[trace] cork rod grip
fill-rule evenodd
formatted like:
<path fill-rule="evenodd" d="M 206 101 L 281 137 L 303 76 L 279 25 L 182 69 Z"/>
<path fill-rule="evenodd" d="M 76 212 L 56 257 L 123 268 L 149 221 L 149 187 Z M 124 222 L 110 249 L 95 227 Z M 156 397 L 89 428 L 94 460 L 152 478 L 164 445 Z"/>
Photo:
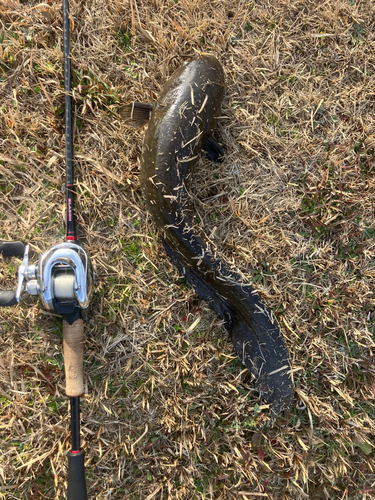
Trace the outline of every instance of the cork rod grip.
<path fill-rule="evenodd" d="M 67 396 L 72 397 L 80 396 L 83 392 L 83 362 L 84 334 L 83 336 L 84 327 L 82 319 L 77 319 L 71 326 L 67 321 L 63 320 L 63 345 L 66 382 L 66 392 Z"/>

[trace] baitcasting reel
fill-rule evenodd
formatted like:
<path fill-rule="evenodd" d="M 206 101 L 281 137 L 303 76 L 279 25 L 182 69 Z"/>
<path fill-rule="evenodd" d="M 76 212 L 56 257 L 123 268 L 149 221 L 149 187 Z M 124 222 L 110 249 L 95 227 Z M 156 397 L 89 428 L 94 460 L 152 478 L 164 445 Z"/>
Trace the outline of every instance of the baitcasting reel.
<path fill-rule="evenodd" d="M 9 306 L 13 305 L 21 300 L 21 295 L 24 291 L 32 295 L 39 295 L 45 309 L 62 314 L 70 314 L 78 307 L 82 309 L 88 308 L 93 279 L 93 270 L 91 262 L 86 252 L 77 244 L 70 242 L 64 242 L 53 247 L 42 255 L 37 264 L 29 264 L 29 246 L 19 242 L 2 242 L 0 246 L 0 251 L 5 256 L 23 256 L 23 261 L 18 270 L 18 285 L 15 293 L 11 291 L 0 291 L 0 306 Z"/>

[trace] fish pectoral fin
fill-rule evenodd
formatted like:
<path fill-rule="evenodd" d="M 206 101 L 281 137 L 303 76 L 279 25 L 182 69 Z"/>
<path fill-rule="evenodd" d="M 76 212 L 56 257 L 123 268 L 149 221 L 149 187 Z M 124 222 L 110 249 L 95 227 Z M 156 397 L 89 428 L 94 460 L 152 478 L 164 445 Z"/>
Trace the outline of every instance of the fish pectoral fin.
<path fill-rule="evenodd" d="M 207 160 L 208 159 L 216 162 L 220 162 L 223 160 L 224 152 L 220 145 L 211 137 L 208 137 L 208 138 L 203 147 L 203 148 L 206 153 Z"/>
<path fill-rule="evenodd" d="M 150 119 L 153 108 L 153 104 L 134 102 L 123 106 L 119 108 L 118 112 L 121 117 L 126 123 L 126 124 L 135 128 L 141 127 L 147 125 Z"/>

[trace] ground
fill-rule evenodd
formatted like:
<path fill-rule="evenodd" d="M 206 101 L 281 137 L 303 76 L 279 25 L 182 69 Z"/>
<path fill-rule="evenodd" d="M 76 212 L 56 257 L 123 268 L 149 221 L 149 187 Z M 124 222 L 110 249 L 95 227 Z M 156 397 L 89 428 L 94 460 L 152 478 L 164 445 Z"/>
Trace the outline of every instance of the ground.
<path fill-rule="evenodd" d="M 374 260 L 375 144 L 375 3 L 367 0 L 262 0 L 254 2 L 237 0 L 86 0 L 71 1 L 72 31 L 72 89 L 75 126 L 76 203 L 80 242 L 90 252 L 96 271 L 95 289 L 85 317 L 85 395 L 82 402 L 82 432 L 89 497 L 96 500 L 229 499 L 267 498 L 271 500 L 359 500 L 375 498 L 374 406 L 375 388 L 375 264 Z M 212 53 L 222 62 L 226 77 L 226 93 L 215 136 L 225 151 L 225 159 L 219 166 L 202 158 L 190 182 L 191 206 L 199 224 L 219 253 L 259 291 L 279 322 L 290 353 L 296 392 L 293 409 L 271 424 L 268 410 L 236 356 L 221 321 L 182 279 L 167 258 L 145 205 L 139 182 L 139 161 L 144 130 L 129 129 L 119 118 L 118 107 L 132 101 L 153 102 L 173 70 L 184 61 L 179 55 Z M 0 0 L 0 239 L 29 241 L 34 258 L 64 238 L 64 108 L 61 1 Z M 64 499 L 70 433 L 69 408 L 64 389 L 61 317 L 44 311 L 35 299 L 27 296 L 19 306 L 0 311 L 0 499 Z M 14 288 L 17 260 L 0 260 L 1 288 Z"/>

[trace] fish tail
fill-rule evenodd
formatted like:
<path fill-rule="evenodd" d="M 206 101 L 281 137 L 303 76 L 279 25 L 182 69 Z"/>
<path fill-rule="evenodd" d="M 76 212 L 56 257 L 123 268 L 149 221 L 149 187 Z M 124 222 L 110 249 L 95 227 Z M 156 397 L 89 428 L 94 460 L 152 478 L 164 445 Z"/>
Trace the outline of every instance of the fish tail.
<path fill-rule="evenodd" d="M 186 280 L 195 290 L 199 297 L 207 302 L 210 306 L 224 321 L 238 356 L 251 373 L 257 389 L 265 400 L 271 405 L 270 417 L 275 418 L 283 410 L 287 410 L 291 406 L 294 390 L 293 386 L 288 352 L 283 337 L 277 324 L 267 306 L 263 303 L 254 289 L 248 285 L 243 283 L 240 276 L 229 268 L 225 262 L 215 257 L 212 253 L 206 250 L 200 254 L 204 256 L 199 264 L 186 264 L 183 257 L 172 248 L 173 240 L 168 242 L 162 240 L 167 254 Z M 200 241 L 199 236 L 194 242 Z M 219 285 L 220 293 L 217 291 Z"/>

